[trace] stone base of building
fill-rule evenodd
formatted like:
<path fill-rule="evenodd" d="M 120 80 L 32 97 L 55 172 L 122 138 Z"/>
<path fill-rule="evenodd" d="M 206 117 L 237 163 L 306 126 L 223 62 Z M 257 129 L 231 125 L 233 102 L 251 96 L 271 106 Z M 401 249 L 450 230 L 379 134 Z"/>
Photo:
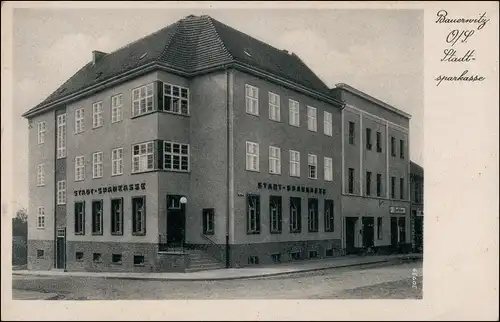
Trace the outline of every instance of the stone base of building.
<path fill-rule="evenodd" d="M 54 268 L 55 257 L 54 248 L 54 240 L 28 240 L 28 270 L 49 270 Z"/>

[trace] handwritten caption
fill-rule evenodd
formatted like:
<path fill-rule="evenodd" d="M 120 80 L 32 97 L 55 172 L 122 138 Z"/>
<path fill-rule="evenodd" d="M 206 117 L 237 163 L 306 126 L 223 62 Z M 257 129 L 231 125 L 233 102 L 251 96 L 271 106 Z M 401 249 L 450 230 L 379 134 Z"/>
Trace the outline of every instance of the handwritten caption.
<path fill-rule="evenodd" d="M 453 63 L 466 64 L 476 60 L 476 50 L 470 47 L 470 40 L 483 30 L 489 21 L 486 12 L 478 15 L 478 18 L 469 18 L 457 17 L 449 18 L 447 10 L 438 10 L 436 24 L 467 25 L 463 28 L 452 29 L 446 36 L 445 40 L 447 47 L 443 50 L 444 56 L 439 60 L 444 63 Z M 470 72 L 466 67 L 461 69 L 461 73 L 453 76 L 447 75 L 440 75 L 435 78 L 437 87 L 443 82 L 481 82 L 485 80 L 485 77 L 479 74 Z M 468 27 L 470 24 L 473 27 Z"/>

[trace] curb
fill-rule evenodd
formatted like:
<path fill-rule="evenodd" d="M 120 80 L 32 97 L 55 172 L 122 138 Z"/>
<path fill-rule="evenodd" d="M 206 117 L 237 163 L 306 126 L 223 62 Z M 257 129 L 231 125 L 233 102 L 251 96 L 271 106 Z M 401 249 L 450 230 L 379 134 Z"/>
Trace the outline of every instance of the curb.
<path fill-rule="evenodd" d="M 110 279 L 135 280 L 162 281 L 220 281 L 227 280 L 250 279 L 254 279 L 277 276 L 284 275 L 289 275 L 317 271 L 339 268 L 352 267 L 374 264 L 397 262 L 407 260 L 417 260 L 422 258 L 407 256 L 409 257 L 386 259 L 382 259 L 368 262 L 347 264 L 335 266 L 315 268 L 305 269 L 294 271 L 271 273 L 256 275 L 252 275 L 228 277 L 188 278 L 190 277 L 182 278 L 173 278 L 163 277 L 165 278 L 142 276 L 75 276 L 67 275 L 71 277 L 88 277 Z M 11 275 L 26 276 L 43 276 L 45 277 L 50 276 L 55 277 L 64 275 L 48 275 L 43 273 L 27 274 L 20 274 L 13 271 Z"/>

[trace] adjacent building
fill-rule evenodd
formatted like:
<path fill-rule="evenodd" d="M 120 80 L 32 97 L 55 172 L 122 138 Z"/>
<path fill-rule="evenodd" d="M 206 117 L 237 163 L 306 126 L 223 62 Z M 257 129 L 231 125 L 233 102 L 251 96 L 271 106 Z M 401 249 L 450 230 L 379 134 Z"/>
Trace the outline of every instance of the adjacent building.
<path fill-rule="evenodd" d="M 411 161 L 410 168 L 410 178 L 411 210 L 412 234 L 412 243 L 413 251 L 418 252 L 423 252 L 423 247 L 424 245 L 423 238 L 424 205 L 424 172 L 423 168 L 419 165 Z"/>
<path fill-rule="evenodd" d="M 342 208 L 343 199 L 354 204 L 356 199 L 348 199 L 348 169 L 355 168 L 356 188 L 352 193 L 364 197 L 359 169 L 369 169 L 369 157 L 358 148 L 363 144 L 359 130 L 373 119 L 353 108 L 344 111 L 343 97 L 332 96 L 330 90 L 295 54 L 275 48 L 206 16 L 190 16 L 110 53 L 94 51 L 91 60 L 44 101 L 24 114 L 29 121 L 29 222 L 28 250 L 29 270 L 64 269 L 70 271 L 140 271 L 145 272 L 244 266 L 343 255 Z M 391 155 L 384 172 L 384 187 L 391 176 L 408 180 L 407 155 L 408 120 L 398 113 L 389 111 L 383 132 L 405 141 L 403 159 Z M 357 125 L 357 149 L 364 157 L 352 155 L 343 158 L 342 149 L 349 150 L 343 123 L 352 119 Z M 407 199 L 385 193 L 365 207 L 384 199 L 384 230 L 390 225 L 389 206 L 404 207 Z M 383 237 L 382 244 L 390 243 L 388 237 Z M 375 179 L 379 168 L 371 170 Z"/>
<path fill-rule="evenodd" d="M 342 225 L 343 229 L 342 248 L 349 254 L 370 248 L 379 253 L 385 253 L 397 251 L 408 251 L 411 245 L 410 222 L 410 189 L 409 128 L 410 115 L 357 89 L 345 84 L 339 84 L 331 90 L 332 96 L 346 103 L 341 113 L 341 128 L 342 166 L 341 170 L 342 202 Z"/>

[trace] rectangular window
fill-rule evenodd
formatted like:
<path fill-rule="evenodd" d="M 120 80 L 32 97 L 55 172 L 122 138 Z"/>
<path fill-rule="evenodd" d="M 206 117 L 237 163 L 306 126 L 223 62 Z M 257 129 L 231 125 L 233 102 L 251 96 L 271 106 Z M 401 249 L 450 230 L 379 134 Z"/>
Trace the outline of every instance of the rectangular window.
<path fill-rule="evenodd" d="M 391 177 L 391 198 L 393 198 L 394 200 L 396 193 L 396 177 Z"/>
<path fill-rule="evenodd" d="M 372 173 L 368 171 L 366 173 L 366 189 L 365 187 L 366 194 L 367 196 L 371 196 L 371 177 Z"/>
<path fill-rule="evenodd" d="M 301 198 L 297 197 L 290 197 L 290 232 L 293 233 L 300 233 L 301 231 Z"/>
<path fill-rule="evenodd" d="M 377 197 L 381 197 L 382 191 L 382 174 L 378 173 L 377 176 L 377 180 L 376 178 L 377 182 L 376 184 L 377 186 Z"/>
<path fill-rule="evenodd" d="M 366 148 L 367 150 L 371 150 L 372 148 L 371 134 L 371 130 L 370 128 L 366 128 Z"/>
<path fill-rule="evenodd" d="M 289 99 L 289 124 L 293 126 L 299 127 L 300 126 L 299 107 L 299 102 Z"/>
<path fill-rule="evenodd" d="M 400 159 L 404 159 L 405 157 L 405 151 L 404 140 L 400 140 Z"/>
<path fill-rule="evenodd" d="M 57 159 L 66 157 L 66 113 L 57 116 Z"/>
<path fill-rule="evenodd" d="M 123 174 L 123 148 L 117 148 L 112 150 L 112 175 L 114 176 Z"/>
<path fill-rule="evenodd" d="M 123 117 L 123 94 L 117 94 L 119 95 L 112 96 L 111 99 L 111 122 L 114 123 L 122 121 Z"/>
<path fill-rule="evenodd" d="M 324 157 L 324 180 L 327 181 L 333 181 L 333 162 L 332 158 Z"/>
<path fill-rule="evenodd" d="M 382 136 L 381 132 L 377 132 L 376 137 L 377 143 L 376 141 L 377 147 L 377 152 L 382 152 Z"/>
<path fill-rule="evenodd" d="M 277 253 L 275 254 L 271 254 L 271 256 L 273 263 L 281 263 L 281 254 Z"/>
<path fill-rule="evenodd" d="M 203 209 L 202 212 L 203 219 L 202 217 L 203 223 L 203 234 L 208 235 L 213 235 L 214 233 L 214 209 L 212 208 L 207 208 L 209 209 Z"/>
<path fill-rule="evenodd" d="M 146 171 L 154 169 L 154 141 L 147 142 L 133 145 L 132 150 L 132 173 Z"/>
<path fill-rule="evenodd" d="M 259 171 L 259 143 L 249 142 L 247 140 L 246 145 L 246 170 L 255 171 Z"/>
<path fill-rule="evenodd" d="M 93 129 L 103 126 L 103 106 L 102 101 L 98 101 L 100 102 L 93 103 Z"/>
<path fill-rule="evenodd" d="M 102 262 L 102 254 L 100 253 L 93 253 L 93 262 L 98 263 Z"/>
<path fill-rule="evenodd" d="M 123 198 L 119 198 L 115 199 L 111 199 L 111 234 L 114 235 L 123 235 Z"/>
<path fill-rule="evenodd" d="M 75 253 L 75 255 L 76 261 L 83 262 L 84 260 L 84 253 L 79 251 Z"/>
<path fill-rule="evenodd" d="M 248 264 L 253 265 L 258 265 L 259 263 L 259 257 L 257 256 L 249 256 L 248 259 Z"/>
<path fill-rule="evenodd" d="M 37 123 L 37 134 L 38 144 L 43 144 L 44 142 L 46 130 L 46 122 L 44 121 Z"/>
<path fill-rule="evenodd" d="M 300 152 L 292 150 L 289 151 L 290 157 L 290 176 L 296 177 L 300 177 Z"/>
<path fill-rule="evenodd" d="M 318 257 L 318 252 L 315 250 L 311 250 L 313 251 L 309 251 L 308 254 L 310 259 L 314 259 Z"/>
<path fill-rule="evenodd" d="M 281 174 L 281 155 L 280 148 L 271 146 L 269 148 L 269 172 L 273 174 Z"/>
<path fill-rule="evenodd" d="M 132 235 L 145 235 L 146 231 L 146 200 L 144 196 L 139 197 L 132 197 Z"/>
<path fill-rule="evenodd" d="M 75 235 L 84 235 L 85 233 L 85 201 L 74 202 L 74 214 L 75 218 L 74 225 L 74 231 Z"/>
<path fill-rule="evenodd" d="M 189 115 L 189 92 L 188 88 L 183 87 L 164 83 L 163 88 L 164 93 L 163 106 L 163 110 L 169 112 L 185 115 Z"/>
<path fill-rule="evenodd" d="M 377 217 L 377 239 L 380 240 L 382 239 L 382 217 Z"/>
<path fill-rule="evenodd" d="M 153 111 L 153 83 L 148 84 L 132 90 L 132 116 L 137 116 Z"/>
<path fill-rule="evenodd" d="M 349 122 L 348 128 L 349 138 L 349 144 L 354 145 L 355 143 L 355 123 L 353 122 Z"/>
<path fill-rule="evenodd" d="M 134 255 L 133 259 L 135 267 L 136 266 L 144 266 L 145 262 L 145 259 L 143 255 Z"/>
<path fill-rule="evenodd" d="M 324 134 L 330 136 L 332 136 L 333 132 L 332 127 L 332 113 L 324 111 Z"/>
<path fill-rule="evenodd" d="M 348 193 L 354 193 L 354 170 L 353 168 L 349 168 L 348 171 Z"/>
<path fill-rule="evenodd" d="M 84 107 L 82 107 L 75 110 L 75 134 L 84 132 L 85 130 L 84 110 Z"/>
<path fill-rule="evenodd" d="M 400 178 L 400 199 L 402 199 L 403 200 L 405 196 L 405 188 L 404 184 L 405 186 L 404 178 Z"/>
<path fill-rule="evenodd" d="M 112 263 L 115 264 L 121 264 L 122 262 L 122 254 L 112 254 Z"/>
<path fill-rule="evenodd" d="M 293 251 L 295 252 L 291 252 L 290 255 L 291 259 L 294 260 L 299 260 L 301 259 L 301 255 L 300 251 Z"/>
<path fill-rule="evenodd" d="M 66 204 L 66 180 L 62 180 L 57 182 L 57 205 L 62 205 Z"/>
<path fill-rule="evenodd" d="M 38 248 L 37 253 L 37 258 L 40 259 L 44 257 L 44 250 L 39 250 Z"/>
<path fill-rule="evenodd" d="M 318 232 L 318 222 L 319 224 L 318 215 L 318 200 L 314 198 L 310 198 L 308 201 L 308 231 L 311 232 Z"/>
<path fill-rule="evenodd" d="M 311 179 L 317 179 L 317 156 L 313 154 L 308 154 L 308 177 Z"/>
<path fill-rule="evenodd" d="M 101 152 L 96 152 L 94 153 L 93 154 L 93 178 L 99 178 L 103 177 L 103 153 Z"/>
<path fill-rule="evenodd" d="M 76 157 L 75 158 L 75 181 L 83 181 L 85 178 L 85 157 L 83 156 L 78 156 Z"/>
<path fill-rule="evenodd" d="M 38 207 L 37 210 L 37 229 L 44 229 L 45 227 L 45 218 L 44 207 Z"/>
<path fill-rule="evenodd" d="M 396 149 L 395 138 L 391 136 L 391 154 L 392 156 L 396 156 Z"/>
<path fill-rule="evenodd" d="M 258 116 L 259 115 L 258 96 L 258 88 L 247 84 L 245 86 L 246 110 L 246 112 L 250 114 L 256 115 Z"/>
<path fill-rule="evenodd" d="M 95 235 L 102 235 L 103 233 L 103 201 L 101 200 L 96 200 L 92 201 L 92 234 Z"/>
<path fill-rule="evenodd" d="M 273 233 L 281 233 L 282 231 L 282 200 L 281 196 L 270 196 L 269 202 L 270 222 L 270 232 Z"/>
<path fill-rule="evenodd" d="M 271 92 L 269 92 L 269 119 L 280 122 L 280 96 Z"/>
<path fill-rule="evenodd" d="M 317 109 L 313 107 L 307 105 L 308 128 L 308 130 L 316 132 L 317 130 Z"/>
<path fill-rule="evenodd" d="M 324 218 L 325 232 L 333 232 L 334 230 L 334 205 L 333 200 L 325 199 L 324 204 Z"/>
<path fill-rule="evenodd" d="M 38 165 L 37 166 L 37 186 L 43 186 L 45 185 L 44 180 L 44 164 L 40 164 Z"/>
<path fill-rule="evenodd" d="M 248 195 L 247 198 L 247 234 L 260 234 L 260 196 L 256 195 Z"/>
<path fill-rule="evenodd" d="M 167 170 L 185 171 L 189 171 L 189 144 L 184 144 L 166 141 L 164 143 L 164 169 Z"/>

